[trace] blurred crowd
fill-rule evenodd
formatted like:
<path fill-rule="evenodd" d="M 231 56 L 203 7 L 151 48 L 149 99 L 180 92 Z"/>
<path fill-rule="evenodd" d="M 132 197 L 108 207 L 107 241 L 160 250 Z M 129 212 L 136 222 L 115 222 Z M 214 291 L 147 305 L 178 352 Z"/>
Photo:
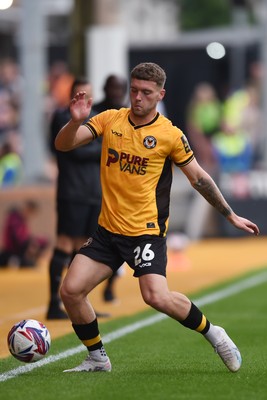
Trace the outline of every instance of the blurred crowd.
<path fill-rule="evenodd" d="M 0 187 L 8 187 L 18 185 L 23 182 L 23 144 L 20 127 L 21 115 L 21 109 L 24 86 L 23 80 L 18 63 L 11 59 L 0 59 Z M 58 61 L 51 66 L 48 72 L 46 80 L 43 85 L 44 89 L 44 119 L 48 124 L 55 109 L 67 107 L 69 100 L 69 92 L 74 79 L 65 62 Z M 50 175 L 50 171 L 44 171 L 44 173 Z"/>
<path fill-rule="evenodd" d="M 21 94 L 22 94 L 22 80 L 18 66 L 13 60 L 5 59 L 0 62 L 0 186 L 3 187 L 19 183 L 22 178 L 23 167 L 22 162 L 22 153 L 20 132 L 19 128 L 20 122 Z"/>
<path fill-rule="evenodd" d="M 259 63 L 254 63 L 250 68 L 248 81 L 244 87 L 228 93 L 224 99 L 220 99 L 213 86 L 207 82 L 200 82 L 195 88 L 187 108 L 186 123 L 186 133 L 199 161 L 213 176 L 222 172 L 235 173 L 244 173 L 252 169 L 260 168 L 263 156 L 261 152 L 262 147 L 261 110 L 261 67 Z M 18 64 L 13 59 L 1 59 L 0 64 L 0 188 L 20 184 L 23 179 L 23 149 L 20 130 L 20 117 L 23 86 L 23 81 Z M 50 121 L 54 111 L 68 106 L 70 89 L 74 79 L 65 62 L 57 61 L 50 66 L 44 86 L 44 113 L 46 123 Z M 57 173 L 52 167 L 48 172 L 49 178 Z M 163 112 L 167 116 L 167 109 Z M 47 149 L 49 154 L 49 142 Z"/>
<path fill-rule="evenodd" d="M 232 194 L 235 198 L 244 199 L 248 196 L 249 171 L 254 170 L 264 170 L 264 136 L 262 106 L 262 76 L 263 70 L 260 63 L 256 62 L 249 66 L 249 77 L 244 87 L 228 91 L 224 98 L 220 97 L 213 86 L 208 82 L 199 82 L 194 89 L 192 96 L 187 108 L 186 121 L 186 133 L 198 161 L 203 168 L 220 184 L 223 176 L 232 184 Z M 219 233 L 218 217 L 202 198 L 193 193 L 189 200 L 190 212 L 185 224 L 184 230 L 190 238 L 196 240 L 205 235 L 210 236 Z"/>
<path fill-rule="evenodd" d="M 217 176 L 221 173 L 240 174 L 244 174 L 253 169 L 261 169 L 263 157 L 262 150 L 263 136 L 261 103 L 262 97 L 261 92 L 262 70 L 260 64 L 255 63 L 250 66 L 249 79 L 244 87 L 229 92 L 224 99 L 220 99 L 213 86 L 207 82 L 201 82 L 196 86 L 189 104 L 186 117 L 187 135 L 193 148 L 199 162 L 212 176 Z"/>

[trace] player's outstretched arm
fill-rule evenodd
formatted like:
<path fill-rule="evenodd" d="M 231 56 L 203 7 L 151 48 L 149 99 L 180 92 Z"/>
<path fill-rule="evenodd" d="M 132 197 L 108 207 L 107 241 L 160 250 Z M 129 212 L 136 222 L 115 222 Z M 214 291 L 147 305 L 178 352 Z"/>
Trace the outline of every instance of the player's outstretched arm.
<path fill-rule="evenodd" d="M 214 181 L 207 172 L 202 169 L 199 165 L 195 159 L 186 166 L 181 169 L 187 177 L 194 188 L 214 207 L 233 225 L 238 229 L 240 229 L 252 234 L 257 235 L 259 234 L 259 229 L 257 225 L 251 221 L 245 218 L 239 216 L 234 212 L 226 201 L 218 187 Z"/>
<path fill-rule="evenodd" d="M 56 137 L 55 142 L 55 146 L 57 150 L 64 151 L 68 151 L 80 146 L 81 145 L 88 143 L 93 139 L 93 136 L 89 129 L 82 125 L 83 121 L 87 118 L 91 111 L 92 103 L 92 98 L 86 100 L 86 92 L 78 92 L 70 102 L 70 106 L 71 120 L 61 129 Z"/>
<path fill-rule="evenodd" d="M 227 217 L 228 221 L 234 225 L 237 229 L 240 229 L 253 234 L 257 236 L 260 232 L 258 227 L 256 224 L 249 220 L 240 216 L 239 216 L 232 211 L 230 215 Z"/>

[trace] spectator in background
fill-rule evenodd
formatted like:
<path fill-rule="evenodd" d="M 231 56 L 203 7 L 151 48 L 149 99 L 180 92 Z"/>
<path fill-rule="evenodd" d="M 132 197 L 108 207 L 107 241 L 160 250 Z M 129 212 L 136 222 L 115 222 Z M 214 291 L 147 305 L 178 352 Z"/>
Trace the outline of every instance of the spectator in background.
<path fill-rule="evenodd" d="M 12 146 L 13 150 L 20 154 L 21 154 L 21 136 L 19 130 L 20 115 L 20 111 L 16 105 L 12 103 L 12 99 L 9 93 L 6 89 L 0 89 L 0 146 L 5 143 L 9 142 Z"/>
<path fill-rule="evenodd" d="M 224 172 L 233 174 L 246 173 L 250 170 L 252 166 L 253 154 L 253 150 L 252 143 L 251 139 L 246 131 L 242 130 L 239 126 L 234 127 L 233 125 L 229 124 L 226 121 L 222 121 L 222 129 L 213 136 L 212 140 L 212 144 L 214 149 L 214 153 L 218 162 L 220 173 L 224 173 Z"/>
<path fill-rule="evenodd" d="M 242 113 L 241 124 L 241 128 L 247 131 L 251 139 L 253 146 L 255 146 L 255 152 L 259 143 L 262 132 L 262 116 L 261 105 L 260 94 L 256 86 L 252 85 L 248 85 L 246 89 L 247 93 L 247 103 Z"/>
<path fill-rule="evenodd" d="M 261 142 L 262 126 L 262 119 L 260 101 L 260 95 L 258 86 L 253 83 L 248 83 L 244 88 L 240 88 L 229 95 L 225 100 L 223 110 L 223 125 L 227 127 L 221 130 L 219 139 L 222 140 L 222 132 L 226 131 L 226 142 L 230 143 L 229 133 L 231 132 L 232 151 L 229 147 L 229 152 L 234 151 L 237 155 L 239 152 L 237 144 L 235 151 L 233 148 L 233 132 L 235 137 L 239 136 L 239 144 L 242 138 L 243 148 L 246 141 L 247 142 L 246 149 L 250 148 L 250 160 L 247 170 L 260 163 L 262 153 Z M 233 173 L 236 167 L 233 165 L 231 169 Z M 214 142 L 218 144 L 218 136 Z M 230 167 L 229 162 L 228 165 Z"/>
<path fill-rule="evenodd" d="M 22 177 L 22 167 L 21 154 L 22 150 L 21 135 L 19 130 L 20 118 L 20 110 L 23 80 L 20 74 L 18 66 L 15 61 L 6 58 L 0 61 L 0 186 L 3 187 L 19 184 Z"/>
<path fill-rule="evenodd" d="M 216 94 L 216 93 L 212 85 L 207 82 L 201 82 L 196 87 L 188 107 L 186 121 L 187 133 L 190 139 L 190 142 L 199 162 L 207 171 L 213 175 L 216 173 L 217 167 L 216 159 L 215 159 L 211 142 L 211 138 L 216 131 L 217 133 L 220 127 L 222 112 L 222 105 Z"/>
<path fill-rule="evenodd" d="M 248 81 L 247 85 L 232 92 L 224 101 L 222 121 L 220 130 L 214 134 L 212 141 L 215 155 L 217 159 L 220 173 L 230 174 L 233 185 L 235 196 L 245 198 L 248 194 L 248 174 L 250 170 L 261 166 L 262 158 L 262 119 L 260 103 L 260 92 L 257 79 L 253 79 Z"/>
<path fill-rule="evenodd" d="M 127 107 L 126 95 L 127 93 L 127 80 L 120 76 L 116 75 L 109 75 L 106 79 L 103 90 L 104 90 L 104 98 L 100 102 L 93 105 L 93 109 L 96 113 L 100 113 L 109 109 L 119 109 L 123 107 Z M 111 302 L 117 299 L 114 293 L 114 284 L 116 280 L 122 272 L 122 268 L 107 279 L 104 289 L 103 293 L 103 297 L 106 302 Z"/>
<path fill-rule="evenodd" d="M 69 70 L 67 64 L 63 61 L 57 61 L 52 64 L 49 72 L 48 81 L 48 91 L 54 103 L 54 107 L 55 109 L 68 107 L 69 103 L 69 95 L 74 79 L 74 77 Z"/>
<path fill-rule="evenodd" d="M 122 77 L 115 75 L 109 75 L 106 79 L 103 89 L 104 93 L 104 98 L 98 103 L 94 104 L 93 108 L 96 113 L 99 113 L 109 109 L 119 109 L 122 107 L 127 107 L 127 101 L 126 97 L 127 91 L 127 80 Z"/>
<path fill-rule="evenodd" d="M 222 112 L 222 105 L 212 85 L 207 82 L 200 82 L 195 88 L 190 102 L 188 107 L 186 119 L 186 130 L 192 147 L 200 165 L 209 172 L 211 176 L 215 177 L 218 172 L 218 161 L 215 154 L 212 142 L 212 137 L 220 128 Z M 210 229 L 214 229 L 214 211 L 204 199 L 196 193 L 193 193 L 190 208 L 190 213 L 186 219 L 185 228 L 186 235 L 191 239 L 197 240 L 205 235 L 210 235 Z"/>
<path fill-rule="evenodd" d="M 63 109 L 67 108 L 69 103 L 69 96 L 74 79 L 74 77 L 69 70 L 67 64 L 63 61 L 54 61 L 48 71 L 44 89 L 45 94 L 44 99 L 44 107 L 45 121 L 49 121 L 46 127 L 47 131 L 49 130 L 49 126 L 54 113 L 56 110 Z"/>
<path fill-rule="evenodd" d="M 13 60 L 8 58 L 4 58 L 0 63 L 0 91 L 4 90 L 9 93 L 11 103 L 16 107 L 19 108 L 21 104 L 22 95 L 23 89 L 23 80 L 19 68 L 18 64 Z"/>
<path fill-rule="evenodd" d="M 50 148 L 52 153 L 56 159 L 58 172 L 57 183 L 56 201 L 57 221 L 57 235 L 55 244 L 49 266 L 50 292 L 50 298 L 47 313 L 47 319 L 51 320 L 56 319 L 64 319 L 68 318 L 66 314 L 60 307 L 61 303 L 59 295 L 59 289 L 64 268 L 68 266 L 72 257 L 80 248 L 92 234 L 96 229 L 101 203 L 100 168 L 101 139 L 97 139 L 94 143 L 79 148 L 67 153 L 56 151 L 54 145 L 55 138 L 60 129 L 65 125 L 70 118 L 70 112 L 69 107 L 56 109 L 53 115 L 50 127 Z M 74 81 L 69 94 L 69 98 L 73 98 L 78 91 L 85 91 L 88 98 L 92 96 L 92 88 L 90 83 L 84 78 L 77 78 Z M 97 313 L 99 317 L 105 317 L 109 314 Z M 95 115 L 92 110 L 91 115 Z"/>
<path fill-rule="evenodd" d="M 15 262 L 16 265 L 22 268 L 25 267 L 36 267 L 39 258 L 44 250 L 48 247 L 49 243 L 46 238 L 33 235 L 30 230 L 29 223 L 30 219 L 35 216 L 39 209 L 38 203 L 28 200 L 23 203 L 21 207 L 12 207 L 9 211 L 4 222 L 3 235 L 3 244 L 0 256 L 0 266 L 5 267 Z"/>
<path fill-rule="evenodd" d="M 23 166 L 21 158 L 18 153 L 13 150 L 11 145 L 9 142 L 5 142 L 0 148 L 0 187 L 3 188 L 19 185 L 22 181 L 23 171 Z"/>

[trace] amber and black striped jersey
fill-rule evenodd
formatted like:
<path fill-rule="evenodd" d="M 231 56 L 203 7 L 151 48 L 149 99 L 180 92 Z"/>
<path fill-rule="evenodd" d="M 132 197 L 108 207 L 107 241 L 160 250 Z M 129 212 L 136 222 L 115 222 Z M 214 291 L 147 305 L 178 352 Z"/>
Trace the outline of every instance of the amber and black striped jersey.
<path fill-rule="evenodd" d="M 189 163 L 194 157 L 185 135 L 166 118 L 158 113 L 149 124 L 135 126 L 129 117 L 130 109 L 123 108 L 119 110 L 108 110 L 93 117 L 85 124 L 95 137 L 103 136 L 101 160 L 102 207 L 99 219 L 99 225 L 111 232 L 128 236 L 137 236 L 147 234 L 165 236 L 168 228 L 170 193 L 172 178 L 172 170 L 173 164 L 182 167 Z"/>

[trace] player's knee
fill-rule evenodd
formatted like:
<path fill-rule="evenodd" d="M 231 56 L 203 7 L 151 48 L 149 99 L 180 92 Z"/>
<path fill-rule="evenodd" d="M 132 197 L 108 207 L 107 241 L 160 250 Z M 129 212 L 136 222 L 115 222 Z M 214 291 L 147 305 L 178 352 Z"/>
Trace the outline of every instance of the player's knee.
<path fill-rule="evenodd" d="M 59 291 L 60 296 L 64 304 L 66 297 L 67 299 L 67 291 L 66 291 L 64 283 L 63 283 L 60 288 Z"/>
<path fill-rule="evenodd" d="M 60 289 L 60 296 L 65 306 L 66 305 L 73 306 L 78 304 L 82 301 L 87 297 L 87 293 L 84 289 L 79 286 L 73 285 L 73 283 L 69 281 L 63 281 L 63 282 Z"/>
<path fill-rule="evenodd" d="M 146 304 L 147 304 L 153 308 L 157 310 L 161 310 L 162 308 L 162 299 L 157 292 L 153 291 L 148 291 L 150 292 L 146 292 L 143 296 L 143 298 Z"/>
<path fill-rule="evenodd" d="M 64 304 L 65 303 L 70 302 L 76 296 L 75 291 L 72 290 L 67 284 L 63 282 L 60 288 L 60 296 Z"/>

